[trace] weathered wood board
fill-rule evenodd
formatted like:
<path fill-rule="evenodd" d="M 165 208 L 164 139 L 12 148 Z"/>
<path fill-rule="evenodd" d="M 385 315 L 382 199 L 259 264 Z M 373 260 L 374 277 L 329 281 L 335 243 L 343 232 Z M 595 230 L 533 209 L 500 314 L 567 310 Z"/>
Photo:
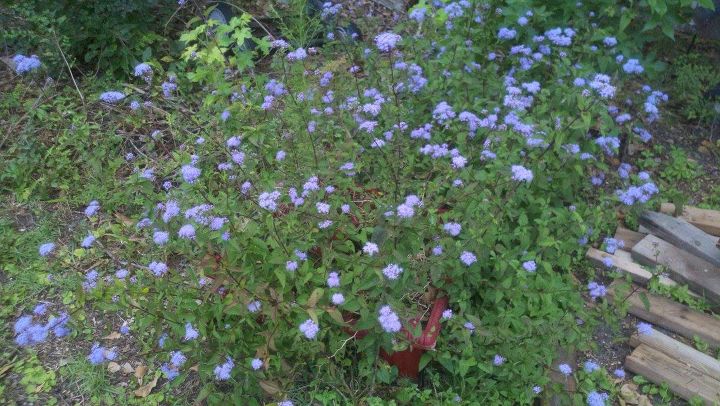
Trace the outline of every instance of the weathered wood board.
<path fill-rule="evenodd" d="M 625 299 L 625 297 L 614 298 L 617 281 L 608 287 L 608 294 L 616 300 L 628 300 L 630 313 L 655 325 L 660 326 L 690 339 L 697 336 L 714 348 L 720 348 L 720 320 L 705 313 L 694 310 L 670 299 L 649 293 L 644 288 L 633 286 L 636 291 Z M 640 296 L 641 293 L 645 293 L 650 305 L 649 309 L 646 309 Z"/>
<path fill-rule="evenodd" d="M 630 252 L 623 250 L 616 250 L 614 254 L 610 254 L 594 248 L 590 248 L 586 253 L 586 257 L 600 267 L 606 269 L 603 263 L 603 259 L 608 257 L 612 259 L 615 269 L 621 272 L 629 274 L 634 282 L 646 284 L 653 275 L 651 272 L 645 269 L 639 264 L 633 261 Z M 674 280 L 664 276 L 659 276 L 659 282 L 664 285 L 671 286 L 678 285 Z"/>
<path fill-rule="evenodd" d="M 720 382 L 696 369 L 691 365 L 673 358 L 645 344 L 641 344 L 631 354 L 626 357 L 625 366 L 627 370 L 643 376 L 653 382 L 659 384 L 665 382 L 674 393 L 687 400 L 695 396 L 701 397 L 706 405 L 711 405 L 720 401 Z"/>
<path fill-rule="evenodd" d="M 549 371 L 549 376 L 552 382 L 562 384 L 566 393 L 567 392 L 570 396 L 577 391 L 577 384 L 573 376 L 566 376 L 554 369 Z M 566 404 L 568 399 L 566 394 L 560 393 L 552 393 L 548 390 L 542 402 L 542 406 L 562 406 Z M 576 365 L 577 361 L 577 355 L 574 349 L 558 348 L 558 355 L 556 361 L 557 364 L 564 363 L 571 365 Z"/>
<path fill-rule="evenodd" d="M 648 235 L 632 248 L 632 259 L 643 265 L 663 265 L 669 270 L 672 279 L 678 282 L 687 284 L 690 289 L 705 297 L 715 303 L 720 303 L 720 270 L 712 264 L 681 249 L 653 235 Z"/>
<path fill-rule="evenodd" d="M 624 244 L 624 250 L 630 251 L 634 245 L 644 238 L 647 234 L 630 230 L 620 226 L 618 226 L 615 233 L 614 238 L 619 240 L 623 240 Z"/>
<path fill-rule="evenodd" d="M 675 218 L 661 213 L 647 211 L 642 213 L 639 219 L 640 224 L 649 230 L 650 233 L 690 253 L 708 261 L 716 266 L 720 266 L 720 250 L 716 245 L 716 239 L 703 231 L 684 220 L 679 218 Z"/>
<path fill-rule="evenodd" d="M 634 347 L 644 344 L 680 361 L 691 364 L 695 368 L 714 379 L 720 380 L 720 361 L 698 350 L 656 330 L 649 334 L 634 334 L 629 340 L 629 344 Z"/>
<path fill-rule="evenodd" d="M 376 3 L 377 3 L 394 11 L 403 11 L 405 8 L 406 4 L 404 0 L 372 0 Z"/>
<path fill-rule="evenodd" d="M 709 234 L 716 236 L 720 236 L 720 211 L 715 210 L 703 209 L 691 206 L 683 206 L 683 210 L 680 217 Z M 673 216 L 676 208 L 674 204 L 670 203 L 661 203 L 660 212 L 669 215 Z"/>

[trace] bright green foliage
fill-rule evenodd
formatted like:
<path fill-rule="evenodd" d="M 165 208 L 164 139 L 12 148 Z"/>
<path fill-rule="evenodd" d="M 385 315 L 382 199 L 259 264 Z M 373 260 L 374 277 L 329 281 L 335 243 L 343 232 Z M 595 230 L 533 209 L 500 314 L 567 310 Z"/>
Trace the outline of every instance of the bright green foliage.
<path fill-rule="evenodd" d="M 590 310 L 583 300 L 584 285 L 571 273 L 581 266 L 587 243 L 603 237 L 615 225 L 617 209 L 631 218 L 640 205 L 623 206 L 614 191 L 643 183 L 635 169 L 626 181 L 617 176 L 617 147 L 604 151 L 596 141 L 601 135 L 636 141 L 633 130 L 645 113 L 632 110 L 633 120 L 618 124 L 610 106 L 622 109 L 625 98 L 642 107 L 648 95 L 616 60 L 617 53 L 639 60 L 652 73 L 663 67 L 641 57 L 636 21 L 624 21 L 648 6 L 643 2 L 624 14 L 607 2 L 587 8 L 568 2 L 534 7 L 514 0 L 500 12 L 477 5 L 483 23 L 475 23 L 471 12 L 454 20 L 446 11 L 429 12 L 424 22 L 405 21 L 394 30 L 404 38 L 395 45 L 401 53 L 380 52 L 373 40 L 356 44 L 340 37 L 294 62 L 286 56 L 314 35 L 286 25 L 294 47 L 269 49 L 270 38 L 251 38 L 249 14 L 240 15 L 225 25 L 193 18 L 181 37 L 181 58 L 154 58 L 170 64 L 167 71 L 153 61 L 156 77 L 174 74 L 180 87 L 175 98 L 162 99 L 155 80 L 138 91 L 125 87 L 130 100 L 151 100 L 155 105 L 131 113 L 123 103 L 111 107 L 88 98 L 91 108 L 68 118 L 57 106 L 82 110 L 71 89 L 59 93 L 56 106 L 23 104 L 19 86 L 5 102 L 15 115 L 27 114 L 17 138 L 9 145 L 1 186 L 22 201 L 53 198 L 81 211 L 90 200 L 101 201 L 101 213 L 61 232 L 51 228 L 16 246 L 33 258 L 10 265 L 14 275 L 21 265 L 43 263 L 67 276 L 53 281 L 82 327 L 85 307 L 132 316 L 132 333 L 151 366 L 168 363 L 170 351 L 181 351 L 189 358 L 176 379 L 163 382 L 167 391 L 180 390 L 196 364 L 201 383 L 196 399 L 211 404 L 257 404 L 289 398 L 300 404 L 443 404 L 458 397 L 475 404 L 531 404 L 537 396 L 533 386 L 552 392 L 548 371 L 557 369 L 557 348 L 592 349 L 589 337 L 599 318 L 613 317 L 603 298 Z M 425 386 L 411 386 L 378 353 L 408 349 L 405 333 L 388 333 L 378 319 L 378 310 L 389 304 L 413 337 L 421 333 L 408 321 L 428 313 L 434 295 L 447 297 L 454 316 L 444 321 L 436 347 L 420 359 Z M 518 56 L 510 53 L 511 42 L 497 38 L 501 26 L 518 28 L 517 43 L 533 44 L 533 37 L 572 21 L 576 32 L 569 47 L 554 47 L 527 69 L 518 69 Z M 83 382 L 82 391 L 103 404 L 118 394 L 100 367 L 89 367 L 80 356 L 60 371 Z M 469 131 L 467 121 L 432 117 L 443 101 L 457 114 L 469 112 L 486 119 L 498 109 L 498 122 Z M 607 373 L 577 373 L 580 383 L 574 402 L 595 390 L 616 394 Z M 526 135 L 508 119 L 510 86 L 533 101 L 516 111 L 519 122 L 534 126 Z M 604 73 L 617 92 L 612 100 L 573 80 L 591 80 Z M 207 215 L 227 218 L 216 231 L 207 227 L 208 220 L 183 213 L 201 203 L 214 206 Z M 313 175 L 320 185 L 297 206 L 289 199 L 291 186 L 299 193 Z M 102 277 L 96 288 L 83 290 L 79 270 L 96 269 Z M 218 381 L 213 370 L 229 356 L 236 362 L 230 380 Z M 416 64 L 427 84 L 409 92 L 412 77 L 401 63 Z M 53 239 L 61 243 L 51 258 L 38 260 L 37 244 Z M 448 144 L 446 156 L 436 159 L 417 152 L 426 144 Z M 422 201 L 407 218 L 399 218 L 400 207 L 412 194 Z M 178 200 L 183 212 L 168 221 L 161 218 L 169 200 Z M 318 336 L 308 340 L 298 327 L 309 319 L 320 325 Z M 532 181 L 513 180 L 513 164 L 532 170 Z M 269 211 L 260 194 L 281 191 L 277 207 Z M 147 267 L 153 260 L 168 264 L 168 274 L 155 277 Z M 432 123 L 430 140 L 412 138 L 410 133 L 427 123 Z M 194 165 L 203 172 L 193 181 L 184 181 L 182 166 Z M 405 269 L 396 280 L 386 277 L 382 271 L 390 263 Z M 196 227 L 193 239 L 181 239 L 177 233 L 187 223 Z M 87 250 L 77 245 L 90 231 L 99 241 Z M 171 240 L 163 246 L 153 241 L 155 231 L 168 231 Z M 443 226 L 456 221 L 463 226 L 458 236 L 448 235 Z M 129 54 L 111 60 L 129 70 L 135 62 Z M 617 35 L 618 50 L 607 50 L 602 39 Z M 185 340 L 187 322 L 199 331 L 199 339 Z M 340 287 L 327 286 L 329 272 L 340 273 Z M 262 70 L 253 66 L 253 57 L 271 55 Z M 515 22 L 532 9 L 529 26 L 519 29 Z M 589 178 L 603 173 L 606 189 L 593 186 Z M 368 241 L 379 245 L 377 255 L 362 253 Z M 232 162 L 234 149 L 246 154 L 222 171 L 217 166 Z M 683 166 L 673 164 L 669 177 L 684 177 Z M 377 116 L 357 106 L 381 103 Z M 670 12 L 655 2 L 649 6 L 662 17 Z M 535 80 L 540 87 L 533 93 L 520 88 Z M 253 357 L 264 361 L 259 371 L 249 367 Z M 464 264 L 460 259 L 467 250 L 477 261 Z M 254 314 L 247 306 L 257 299 L 263 306 Z M 342 292 L 346 302 L 336 305 L 331 297 Z M 119 268 L 127 269 L 132 277 L 114 277 Z M 96 332 L 79 326 L 77 335 L 88 336 Z M 331 205 L 328 214 L 316 208 L 322 202 Z M 449 154 L 458 154 L 468 162 L 451 161 Z M 144 217 L 151 220 L 151 227 L 137 227 Z M 326 73 L 333 73 L 328 85 L 319 83 Z M 503 355 L 505 363 L 494 365 L 494 355 Z M 297 270 L 288 270 L 287 261 L 297 261 Z M 300 260 L 294 250 L 307 253 L 308 260 Z M 168 337 L 161 349 L 157 341 L 164 333 Z M 147 402 L 162 402 L 163 393 Z M 376 130 L 363 126 L 376 120 Z M 240 145 L 227 144 L 236 135 Z M 350 161 L 354 169 L 339 169 Z"/>

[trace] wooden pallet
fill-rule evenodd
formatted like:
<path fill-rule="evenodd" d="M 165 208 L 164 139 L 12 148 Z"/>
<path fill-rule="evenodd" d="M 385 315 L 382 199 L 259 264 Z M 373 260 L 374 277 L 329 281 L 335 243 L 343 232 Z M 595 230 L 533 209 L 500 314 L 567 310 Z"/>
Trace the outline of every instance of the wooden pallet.
<path fill-rule="evenodd" d="M 639 217 L 640 229 L 636 232 L 619 226 L 614 237 L 624 241 L 624 247 L 610 254 L 591 247 L 585 256 L 601 269 L 606 270 L 603 260 L 610 258 L 614 264 L 612 270 L 629 275 L 633 282 L 632 291 L 622 293 L 618 290 L 619 280 L 610 285 L 607 295 L 617 304 L 626 304 L 630 313 L 641 319 L 685 337 L 691 342 L 698 338 L 715 350 L 720 349 L 720 318 L 691 308 L 664 297 L 650 293 L 639 285 L 646 285 L 653 275 L 651 267 L 661 267 L 664 274 L 659 277 L 659 282 L 666 286 L 687 285 L 693 295 L 706 298 L 711 303 L 720 304 L 720 220 L 720 211 L 684 207 L 680 217 L 672 217 L 676 208 L 670 204 L 663 204 L 660 212 L 645 212 Z M 642 375 L 654 383 L 667 383 L 670 389 L 683 399 L 700 398 L 706 405 L 720 404 L 720 361 L 674 338 L 654 329 L 650 335 L 635 334 L 628 340 L 634 350 L 626 359 L 625 367 L 631 372 Z"/>

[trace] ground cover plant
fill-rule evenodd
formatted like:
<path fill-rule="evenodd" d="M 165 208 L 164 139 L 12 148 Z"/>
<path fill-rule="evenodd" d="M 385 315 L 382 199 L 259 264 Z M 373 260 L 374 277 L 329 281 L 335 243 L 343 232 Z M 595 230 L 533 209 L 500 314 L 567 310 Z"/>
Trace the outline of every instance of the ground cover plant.
<path fill-rule="evenodd" d="M 602 318 L 613 317 L 605 299 L 605 279 L 591 273 L 580 282 L 573 274 L 591 242 L 611 252 L 621 243 L 607 237 L 619 212 L 630 218 L 660 192 L 649 173 L 628 162 L 630 147 L 654 142 L 650 129 L 669 97 L 646 80 L 664 69 L 626 30 L 640 29 L 609 4 L 459 1 L 416 4 L 396 26 L 363 39 L 329 28 L 323 48 L 305 48 L 292 37 L 253 35 L 250 14 L 240 14 L 225 25 L 187 13 L 187 27 L 179 37 L 183 52 L 128 64 L 128 84 L 108 80 L 83 89 L 85 98 L 79 103 L 71 85 L 54 97 L 85 112 L 71 117 L 22 104 L 22 93 L 34 86 L 40 101 L 55 84 L 44 79 L 42 60 L 29 52 L 15 57 L 15 72 L 22 80 L 3 102 L 9 111 L 25 111 L 26 131 L 11 143 L 2 182 L 18 201 L 66 202 L 75 212 L 20 240 L 6 234 L 8 267 L 30 269 L 27 297 L 42 291 L 65 292 L 58 302 L 2 311 L 12 321 L 4 332 L 19 352 L 89 336 L 81 357 L 63 367 L 83 391 L 96 393 L 92 403 L 114 402 L 103 371 L 109 364 L 141 359 L 151 370 L 134 382 L 132 401 L 163 403 L 164 397 L 148 395 L 159 384 L 179 392 L 187 381 L 199 380 L 191 401 L 213 404 L 381 404 L 391 398 L 410 403 L 525 404 L 559 388 L 548 379 L 552 371 L 581 380 L 572 402 L 598 405 L 611 402 L 618 392 L 612 377 L 592 363 L 579 370 L 557 360 L 558 348 L 591 348 L 591 331 Z M 408 349 L 435 305 L 446 298 L 437 345 L 421 357 L 422 385 L 413 386 L 379 355 Z M 93 312 L 116 315 L 123 321 L 88 332 Z M 320 18 L 332 19 L 341 6 L 326 2 Z M 39 384 L 29 380 L 37 389 L 56 376 L 41 369 Z M 667 178 L 683 175 L 680 163 L 664 171 Z M 51 142 L 34 135 L 59 129 Z M 134 345 L 112 345 L 120 337 Z"/>

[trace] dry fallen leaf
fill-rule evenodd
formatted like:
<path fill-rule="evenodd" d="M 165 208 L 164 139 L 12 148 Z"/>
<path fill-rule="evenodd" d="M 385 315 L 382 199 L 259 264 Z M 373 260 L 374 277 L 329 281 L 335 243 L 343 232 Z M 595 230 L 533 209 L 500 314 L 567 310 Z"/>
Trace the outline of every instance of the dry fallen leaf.
<path fill-rule="evenodd" d="M 115 213 L 115 215 L 116 219 L 120 221 L 123 224 L 128 227 L 134 226 L 135 224 L 135 222 L 126 216 L 123 215 L 119 213 Z"/>
<path fill-rule="evenodd" d="M 138 379 L 138 383 L 140 384 L 142 383 L 142 379 L 146 373 L 147 371 L 147 366 L 143 365 L 140 365 L 135 368 L 134 376 Z"/>
<path fill-rule="evenodd" d="M 121 367 L 118 363 L 114 362 L 109 362 L 107 368 L 109 372 L 114 373 L 118 372 L 121 368 Z"/>
<path fill-rule="evenodd" d="M 134 372 L 134 370 L 131 365 L 130 363 L 126 362 L 121 366 L 123 374 L 129 374 Z"/>
<path fill-rule="evenodd" d="M 189 368 L 189 370 L 197 372 L 199 369 L 199 364 L 197 364 Z"/>
<path fill-rule="evenodd" d="M 117 339 L 121 337 L 121 334 L 118 332 L 114 332 L 102 338 L 108 340 L 113 340 Z"/>
<path fill-rule="evenodd" d="M 650 399 L 645 395 L 640 394 L 638 391 L 638 386 L 632 383 L 628 383 L 621 386 L 620 393 L 619 402 L 622 406 L 627 405 L 652 406 Z"/>
<path fill-rule="evenodd" d="M 272 381 L 262 380 L 259 383 L 261 387 L 264 391 L 270 395 L 274 395 L 280 392 L 282 390 L 281 389 L 278 383 Z"/>
<path fill-rule="evenodd" d="M 156 375 L 154 379 L 146 385 L 142 386 L 134 391 L 135 396 L 143 398 L 147 397 L 156 385 L 160 375 Z"/>

